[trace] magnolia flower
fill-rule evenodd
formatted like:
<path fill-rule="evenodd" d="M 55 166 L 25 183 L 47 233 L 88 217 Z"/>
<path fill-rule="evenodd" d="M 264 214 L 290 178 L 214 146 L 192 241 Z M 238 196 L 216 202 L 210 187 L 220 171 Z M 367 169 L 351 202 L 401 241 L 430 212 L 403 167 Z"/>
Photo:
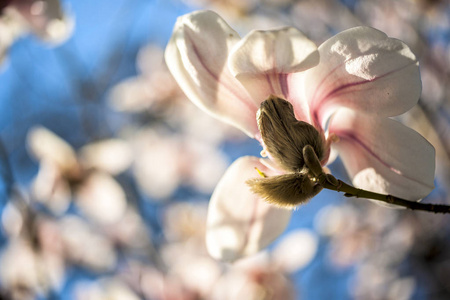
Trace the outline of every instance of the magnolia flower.
<path fill-rule="evenodd" d="M 278 177 L 292 186 L 296 183 L 302 187 L 293 193 L 306 199 L 321 191 L 301 174 L 305 166 L 303 147 L 310 144 L 320 163 L 319 169 L 332 161 L 337 153 L 340 157 L 354 185 L 371 191 L 389 194 L 415 201 L 427 195 L 434 188 L 434 148 L 420 134 L 390 118 L 407 111 L 416 104 L 421 92 L 421 83 L 417 59 L 404 43 L 372 28 L 358 27 L 341 32 L 318 47 L 295 28 L 285 28 L 269 31 L 252 31 L 242 39 L 221 17 L 210 11 L 198 11 L 179 18 L 167 47 L 165 57 L 168 67 L 184 92 L 199 107 L 215 117 L 244 131 L 247 135 L 260 141 L 263 148 L 262 154 L 269 158 L 242 157 L 231 165 L 218 184 L 210 200 L 206 239 L 209 252 L 216 259 L 233 260 L 256 252 L 270 243 L 285 230 L 292 211 L 272 205 L 262 199 L 275 196 L 258 193 L 258 188 L 251 190 L 249 184 L 262 174 L 276 183 L 271 186 L 281 193 L 287 193 L 273 178 Z M 304 186 L 309 192 L 302 194 Z"/>

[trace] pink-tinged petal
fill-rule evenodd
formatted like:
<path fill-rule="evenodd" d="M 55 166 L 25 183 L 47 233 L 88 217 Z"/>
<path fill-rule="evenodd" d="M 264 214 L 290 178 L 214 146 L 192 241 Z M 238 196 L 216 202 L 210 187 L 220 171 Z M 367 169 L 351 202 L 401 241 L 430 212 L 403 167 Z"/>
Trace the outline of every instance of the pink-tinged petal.
<path fill-rule="evenodd" d="M 237 44 L 230 55 L 229 62 L 230 69 L 234 76 L 239 77 L 247 75 L 256 75 L 278 73 L 291 73 L 303 71 L 317 65 L 319 61 L 319 56 L 316 45 L 295 28 L 291 27 L 282 28 L 282 29 L 267 31 L 252 31 Z"/>
<path fill-rule="evenodd" d="M 346 109 L 341 109 L 331 118 L 330 131 L 338 136 L 340 140 L 333 145 L 338 152 L 355 186 L 372 191 L 385 194 L 390 194 L 408 200 L 418 200 L 429 194 L 434 187 L 435 157 L 435 151 L 433 146 L 417 132 L 396 121 L 386 118 L 381 118 Z"/>
<path fill-rule="evenodd" d="M 73 20 L 64 13 L 59 0 L 16 0 L 11 2 L 11 7 L 17 8 L 17 10 L 29 26 L 32 31 L 41 38 L 48 42 L 58 44 L 64 42 L 71 34 L 73 30 Z"/>
<path fill-rule="evenodd" d="M 417 59 L 406 44 L 396 39 L 390 38 L 380 31 L 367 27 L 356 27 L 340 33 L 326 41 L 319 47 L 320 63 L 314 68 L 307 71 L 305 75 L 305 85 L 307 98 L 310 103 L 312 117 L 316 125 L 325 122 L 327 117 L 339 106 L 344 106 L 360 111 L 386 117 L 398 115 L 408 110 L 416 104 L 421 92 L 421 83 Z"/>
<path fill-rule="evenodd" d="M 306 95 L 304 86 L 305 80 L 305 76 L 308 72 L 299 72 L 297 73 L 288 74 L 286 79 L 288 88 L 288 96 L 286 99 L 292 103 L 294 108 L 294 112 L 297 119 L 303 121 L 307 122 L 312 124 L 309 103 L 307 100 L 308 99 Z"/>
<path fill-rule="evenodd" d="M 295 28 L 290 27 L 277 30 L 269 31 L 252 31 L 235 46 L 229 57 L 228 65 L 232 73 L 246 88 L 253 98 L 260 102 L 266 99 L 272 94 L 292 101 L 294 100 L 290 92 L 290 77 L 292 73 L 300 72 L 310 68 L 318 64 L 319 60 L 319 56 L 316 45 Z"/>
<path fill-rule="evenodd" d="M 199 11 L 180 17 L 177 21 L 171 38 L 166 48 L 165 59 L 170 71 L 184 92 L 197 106 L 219 119 L 235 126 L 243 131 L 252 138 L 258 131 L 256 121 L 256 112 L 259 106 L 248 94 L 244 87 L 232 75 L 226 65 L 228 55 L 231 49 L 240 39 L 239 35 L 218 15 L 210 11 Z"/>
<path fill-rule="evenodd" d="M 212 257 L 226 261 L 233 261 L 243 256 L 254 254 L 269 244 L 284 231 L 290 219 L 291 211 L 286 209 L 281 209 L 267 203 L 258 196 L 250 191 L 249 186 L 245 183 L 248 179 L 260 176 L 255 169 L 256 167 L 267 175 L 271 175 L 275 173 L 261 163 L 257 157 L 242 157 L 233 163 L 226 172 L 218 184 L 212 196 L 208 210 L 206 241 L 208 250 Z"/>

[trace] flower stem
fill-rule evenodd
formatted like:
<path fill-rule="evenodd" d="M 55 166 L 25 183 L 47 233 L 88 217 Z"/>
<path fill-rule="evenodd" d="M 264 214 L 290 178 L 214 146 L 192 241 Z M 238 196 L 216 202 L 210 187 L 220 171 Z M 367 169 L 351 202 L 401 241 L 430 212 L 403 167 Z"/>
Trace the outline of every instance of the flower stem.
<path fill-rule="evenodd" d="M 323 188 L 340 192 L 345 192 L 344 196 L 349 197 L 363 198 L 375 200 L 380 201 L 387 203 L 404 207 L 413 210 L 419 210 L 437 213 L 450 213 L 450 205 L 437 204 L 423 203 L 405 200 L 391 195 L 386 195 L 368 191 L 362 189 L 356 188 L 340 180 L 336 179 L 330 174 L 323 175 L 325 176 L 319 176 L 318 182 Z"/>

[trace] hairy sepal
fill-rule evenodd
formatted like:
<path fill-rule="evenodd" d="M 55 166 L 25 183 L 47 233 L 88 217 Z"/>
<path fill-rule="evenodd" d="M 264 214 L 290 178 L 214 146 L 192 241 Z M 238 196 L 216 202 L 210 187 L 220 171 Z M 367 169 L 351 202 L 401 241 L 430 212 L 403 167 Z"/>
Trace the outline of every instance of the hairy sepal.
<path fill-rule="evenodd" d="M 250 187 L 253 192 L 261 196 L 266 201 L 274 205 L 285 208 L 292 208 L 301 204 L 305 203 L 310 199 L 319 193 L 322 189 L 322 187 L 311 180 L 307 174 L 303 173 L 289 173 L 281 175 L 262 178 L 255 178 L 251 179 L 246 182 Z"/>

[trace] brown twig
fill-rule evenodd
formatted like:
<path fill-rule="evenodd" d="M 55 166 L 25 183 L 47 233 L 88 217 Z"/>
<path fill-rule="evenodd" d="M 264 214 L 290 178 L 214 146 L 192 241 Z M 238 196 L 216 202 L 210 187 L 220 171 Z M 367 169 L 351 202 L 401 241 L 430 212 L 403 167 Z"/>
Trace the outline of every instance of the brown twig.
<path fill-rule="evenodd" d="M 419 210 L 437 213 L 450 213 L 450 205 L 437 204 L 423 203 L 418 202 L 410 201 L 403 199 L 390 195 L 381 194 L 360 189 L 354 187 L 340 180 L 336 179 L 330 174 L 324 174 L 324 176 L 319 176 L 318 182 L 323 188 L 340 192 L 345 192 L 344 196 L 349 197 L 363 198 L 375 200 L 380 201 L 391 204 L 404 207 L 408 209 L 415 210 Z"/>
<path fill-rule="evenodd" d="M 319 160 L 313 148 L 309 145 L 308 145 L 303 148 L 303 153 L 305 164 L 309 169 L 310 177 L 317 184 L 326 189 L 332 190 L 345 193 L 344 196 L 348 197 L 365 198 L 384 202 L 390 204 L 404 207 L 413 210 L 419 210 L 437 213 L 450 213 L 450 205 L 419 203 L 421 202 L 410 201 L 390 195 L 381 194 L 364 190 L 362 189 L 356 188 L 340 180 L 336 179 L 333 175 L 324 173 Z"/>

